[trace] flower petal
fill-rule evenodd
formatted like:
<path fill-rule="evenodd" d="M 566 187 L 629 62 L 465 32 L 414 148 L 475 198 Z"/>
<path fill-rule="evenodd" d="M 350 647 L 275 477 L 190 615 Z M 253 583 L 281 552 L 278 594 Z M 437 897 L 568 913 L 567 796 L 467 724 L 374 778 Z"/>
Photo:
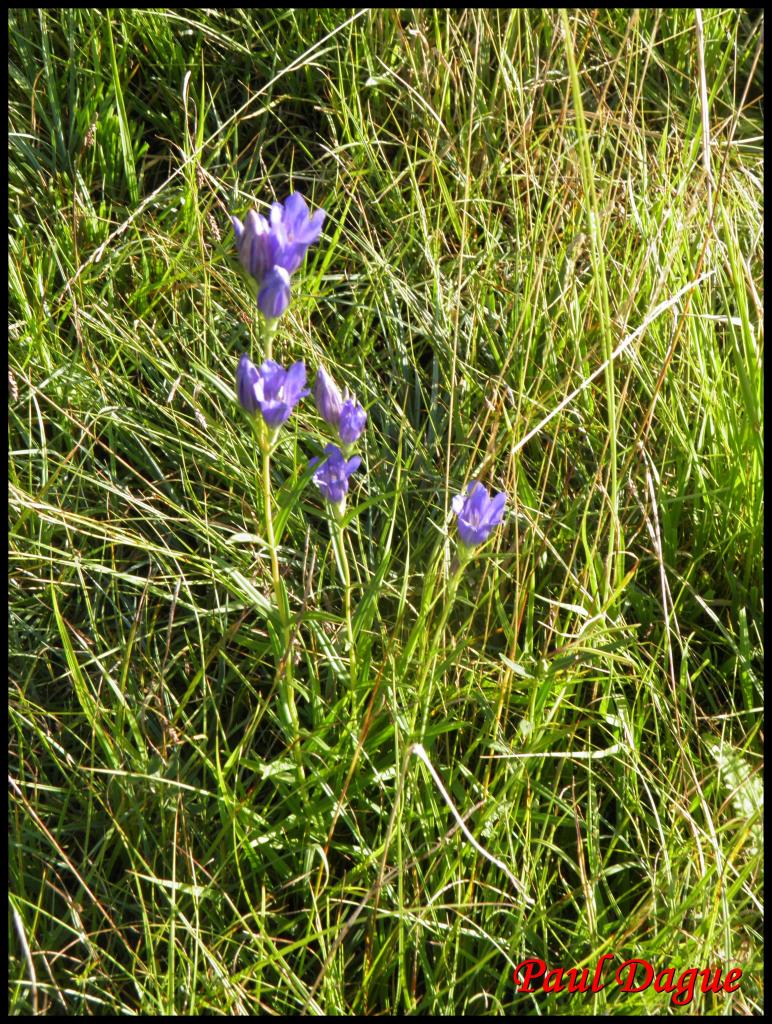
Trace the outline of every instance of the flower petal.
<path fill-rule="evenodd" d="M 285 400 L 293 404 L 297 402 L 301 396 L 306 379 L 306 368 L 304 362 L 298 361 L 291 365 L 287 372 L 284 384 L 284 388 Z M 309 394 L 307 390 L 303 394 Z"/>
<path fill-rule="evenodd" d="M 295 241 L 295 242 L 285 244 L 276 258 L 278 263 L 289 273 L 293 273 L 300 267 L 306 254 L 308 246 L 304 243 Z"/>
<path fill-rule="evenodd" d="M 247 413 L 254 414 L 258 408 L 255 387 L 259 376 L 256 368 L 244 353 L 239 361 L 236 378 L 237 382 L 237 393 L 239 402 Z"/>
<path fill-rule="evenodd" d="M 268 426 L 275 429 L 283 424 L 289 417 L 291 413 L 291 407 L 287 403 L 275 400 L 259 400 L 260 410 L 264 419 Z"/>
<path fill-rule="evenodd" d="M 295 241 L 303 243 L 307 247 L 317 241 L 321 234 L 322 228 L 326 215 L 325 210 L 317 209 L 312 216 L 305 221 L 294 227 L 294 235 Z"/>
<path fill-rule="evenodd" d="M 354 444 L 364 431 L 367 415 L 363 407 L 353 399 L 349 398 L 342 405 L 339 421 L 339 435 L 344 444 L 349 445 Z"/>
<path fill-rule="evenodd" d="M 258 296 L 258 305 L 262 313 L 269 319 L 275 319 L 282 315 L 288 307 L 290 300 L 290 276 L 286 269 L 280 266 L 273 266 L 264 276 Z"/>
<path fill-rule="evenodd" d="M 329 458 L 319 467 L 313 478 L 326 500 L 338 504 L 345 496 L 349 487 L 349 476 L 361 465 L 361 459 L 357 456 L 346 462 L 340 449 L 335 444 L 328 444 L 325 448 Z"/>
<path fill-rule="evenodd" d="M 466 508 L 466 518 L 476 517 L 479 518 L 483 516 L 489 503 L 488 491 L 480 481 L 472 481 L 469 486 Z"/>
<path fill-rule="evenodd" d="M 303 197 L 299 192 L 295 191 L 284 201 L 284 222 L 287 228 L 288 232 L 294 234 L 303 223 L 308 220 L 309 216 L 308 207 Z"/>
<path fill-rule="evenodd" d="M 322 366 L 317 371 L 314 389 L 314 398 L 317 409 L 325 421 L 333 427 L 337 427 L 340 419 L 342 404 L 340 391 L 332 378 Z"/>
<path fill-rule="evenodd" d="M 485 513 L 484 522 L 492 527 L 498 525 L 503 518 L 503 511 L 507 498 L 506 492 L 500 492 L 492 499 Z"/>
<path fill-rule="evenodd" d="M 269 216 L 271 226 L 275 227 L 283 223 L 284 217 L 284 207 L 279 201 L 272 203 Z"/>
<path fill-rule="evenodd" d="M 259 369 L 259 374 L 261 386 L 261 395 L 265 398 L 271 400 L 276 398 L 284 384 L 286 376 L 286 372 L 275 360 L 265 360 L 261 365 Z"/>

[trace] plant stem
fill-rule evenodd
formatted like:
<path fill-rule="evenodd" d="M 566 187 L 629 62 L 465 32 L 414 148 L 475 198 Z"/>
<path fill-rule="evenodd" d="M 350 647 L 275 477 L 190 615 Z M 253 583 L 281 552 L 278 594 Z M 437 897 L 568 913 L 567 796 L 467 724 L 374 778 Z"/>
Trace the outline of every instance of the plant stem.
<path fill-rule="evenodd" d="M 301 792 L 305 794 L 305 780 L 299 738 L 299 721 L 295 704 L 293 677 L 293 662 L 291 646 L 291 620 L 287 595 L 280 573 L 272 510 L 271 481 L 271 455 L 272 434 L 263 420 L 257 417 L 255 424 L 258 442 L 262 456 L 262 486 L 266 532 L 270 554 L 273 587 L 281 628 L 280 653 L 276 661 L 276 673 L 281 719 L 296 761 L 297 771 Z M 263 325 L 264 359 L 272 359 L 272 343 L 278 321 L 265 319 Z"/>
<path fill-rule="evenodd" d="M 271 360 L 273 357 L 273 339 L 275 335 L 278 324 L 278 319 L 264 319 L 262 332 L 264 347 L 264 360 Z"/>
<path fill-rule="evenodd" d="M 270 442 L 265 425 L 261 423 L 262 477 L 266 530 L 271 559 L 272 575 L 274 592 L 281 628 L 281 653 L 277 661 L 276 667 L 280 707 L 286 731 L 292 746 L 297 765 L 298 779 L 302 786 L 305 780 L 299 743 L 299 723 L 294 696 L 292 651 L 290 646 L 291 628 L 289 608 L 286 591 L 280 576 L 278 556 L 273 523 L 270 477 Z"/>
<path fill-rule="evenodd" d="M 338 563 L 345 589 L 345 612 L 350 662 L 350 682 L 353 697 L 356 683 L 355 673 L 356 653 L 351 605 L 351 579 L 346 550 L 344 529 L 340 520 L 334 517 L 332 536 Z"/>

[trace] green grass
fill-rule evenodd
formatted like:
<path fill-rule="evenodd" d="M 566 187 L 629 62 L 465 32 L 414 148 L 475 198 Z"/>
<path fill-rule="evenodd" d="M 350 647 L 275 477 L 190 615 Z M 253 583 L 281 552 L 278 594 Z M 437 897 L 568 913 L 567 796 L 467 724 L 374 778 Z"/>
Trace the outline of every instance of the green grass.
<path fill-rule="evenodd" d="M 13 9 L 9 22 L 9 361 L 10 1013 L 109 1013 L 761 1013 L 763 550 L 762 103 L 761 23 L 745 11 L 692 11 L 328 10 L 244 11 Z M 304 467 L 322 443 L 312 402 L 302 402 L 272 459 L 282 575 L 296 629 L 293 653 L 305 786 L 299 786 L 281 719 L 274 669 L 279 644 L 254 440 L 235 401 L 235 368 L 242 350 L 260 357 L 254 296 L 238 271 L 228 215 L 284 198 L 294 187 L 329 212 L 322 241 L 311 249 L 274 345 L 278 358 L 325 365 L 370 411 L 346 537 L 354 593 L 355 711 L 351 703 L 344 604 L 326 510 Z M 513 966 L 533 956 L 553 967 L 593 966 L 605 952 L 667 968 L 741 967 L 740 989 L 674 1007 L 667 992 L 519 993 Z M 467 569 L 451 606 L 448 591 L 456 535 L 449 502 L 474 477 L 511 495 L 504 525 Z"/>

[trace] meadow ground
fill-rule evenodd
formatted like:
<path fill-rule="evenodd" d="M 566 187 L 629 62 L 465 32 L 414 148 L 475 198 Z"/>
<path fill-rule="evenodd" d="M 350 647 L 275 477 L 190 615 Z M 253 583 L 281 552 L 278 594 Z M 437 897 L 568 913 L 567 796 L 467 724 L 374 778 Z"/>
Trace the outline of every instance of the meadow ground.
<path fill-rule="evenodd" d="M 761 1011 L 762 409 L 762 28 L 757 12 L 708 11 L 158 10 L 13 9 L 9 16 L 9 361 L 10 1013 L 133 1013 L 757 1013 Z M 327 213 L 323 234 L 293 278 L 293 299 L 273 342 L 276 359 L 325 366 L 369 411 L 340 536 L 306 466 L 325 442 L 311 397 L 298 404 L 270 460 L 279 573 L 274 581 L 258 449 L 234 388 L 239 355 L 263 356 L 254 289 L 238 267 L 230 221 L 296 190 Z M 453 498 L 473 479 L 508 495 L 505 519 L 458 577 Z M 631 957 L 663 970 L 742 970 L 734 992 L 623 991 L 613 971 Z M 607 986 L 596 992 L 522 991 L 512 973 L 522 960 L 590 969 L 608 953 Z"/>

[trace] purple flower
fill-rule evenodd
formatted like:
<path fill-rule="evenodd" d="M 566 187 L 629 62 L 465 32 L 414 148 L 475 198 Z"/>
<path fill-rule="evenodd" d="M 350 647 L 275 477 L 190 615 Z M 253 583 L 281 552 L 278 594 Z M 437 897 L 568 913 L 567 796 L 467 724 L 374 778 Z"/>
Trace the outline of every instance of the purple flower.
<path fill-rule="evenodd" d="M 290 299 L 290 275 L 283 267 L 276 265 L 269 270 L 264 277 L 258 295 L 258 306 L 265 316 L 270 319 L 279 317 L 288 307 Z"/>
<path fill-rule="evenodd" d="M 337 429 L 339 424 L 343 402 L 341 394 L 339 389 L 333 380 L 321 366 L 317 373 L 314 389 L 314 398 L 317 409 L 326 422 Z"/>
<path fill-rule="evenodd" d="M 250 415 L 260 411 L 267 425 L 274 430 L 288 419 L 293 408 L 302 397 L 309 394 L 309 390 L 304 388 L 306 373 L 304 362 L 296 362 L 287 371 L 272 360 L 267 360 L 257 369 L 246 355 L 242 355 L 237 368 L 237 391 L 240 404 Z"/>
<path fill-rule="evenodd" d="M 367 413 L 361 405 L 352 397 L 345 400 L 341 409 L 338 428 L 340 437 L 345 445 L 352 445 L 358 440 L 364 430 L 367 417 Z"/>
<path fill-rule="evenodd" d="M 320 368 L 317 374 L 314 390 L 315 403 L 324 420 L 338 431 L 340 439 L 345 446 L 353 445 L 359 438 L 364 430 L 367 414 L 363 407 L 347 392 L 344 399 L 334 381 L 324 369 Z"/>
<path fill-rule="evenodd" d="M 361 463 L 361 458 L 357 455 L 346 461 L 340 449 L 335 444 L 328 444 L 325 448 L 328 458 L 322 463 L 314 474 L 313 479 L 325 499 L 334 504 L 340 504 L 344 499 L 349 487 L 349 478 L 353 472 L 357 470 Z M 319 458 L 314 458 L 309 465 L 313 465 L 320 462 Z"/>
<path fill-rule="evenodd" d="M 242 223 L 236 216 L 231 217 L 240 261 L 244 269 L 259 283 L 258 305 L 265 316 L 271 319 L 278 317 L 287 309 L 290 297 L 290 275 L 299 268 L 309 247 L 319 238 L 326 212 L 320 209 L 310 216 L 306 202 L 298 192 L 293 192 L 283 204 L 277 202 L 272 205 L 268 219 L 251 209 Z"/>
<path fill-rule="evenodd" d="M 495 527 L 500 524 L 503 518 L 503 511 L 507 496 L 503 491 L 491 499 L 486 488 L 478 481 L 472 481 L 468 486 L 466 496 L 462 494 L 453 497 L 452 508 L 458 517 L 458 529 L 461 542 L 464 546 L 470 548 L 486 541 Z"/>
<path fill-rule="evenodd" d="M 277 202 L 272 205 L 270 217 L 272 227 L 281 224 L 286 234 L 285 267 L 290 274 L 300 267 L 309 246 L 319 239 L 326 214 L 321 208 L 311 215 L 304 199 L 300 193 L 294 192 L 288 197 L 283 206 Z"/>
<path fill-rule="evenodd" d="M 272 232 L 266 219 L 255 211 L 250 209 L 243 224 L 237 217 L 231 216 L 240 262 L 246 271 L 260 283 L 267 272 L 279 260 L 282 240 L 277 232 Z"/>

